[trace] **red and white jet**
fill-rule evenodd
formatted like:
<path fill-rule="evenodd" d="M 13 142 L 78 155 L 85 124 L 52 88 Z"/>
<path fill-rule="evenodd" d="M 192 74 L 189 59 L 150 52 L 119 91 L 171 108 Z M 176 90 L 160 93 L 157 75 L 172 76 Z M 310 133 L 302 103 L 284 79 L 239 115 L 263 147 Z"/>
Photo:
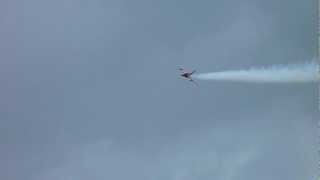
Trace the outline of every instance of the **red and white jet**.
<path fill-rule="evenodd" d="M 196 85 L 199 85 L 192 79 L 192 75 L 197 71 L 193 70 L 192 72 L 185 71 L 183 68 L 179 68 L 180 74 L 180 76 L 192 82 Z"/>

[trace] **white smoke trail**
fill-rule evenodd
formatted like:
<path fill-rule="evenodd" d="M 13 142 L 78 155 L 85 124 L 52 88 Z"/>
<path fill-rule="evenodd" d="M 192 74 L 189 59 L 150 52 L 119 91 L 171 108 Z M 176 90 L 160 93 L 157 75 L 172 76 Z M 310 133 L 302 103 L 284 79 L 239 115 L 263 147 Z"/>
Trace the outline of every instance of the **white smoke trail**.
<path fill-rule="evenodd" d="M 253 68 L 246 70 L 237 70 L 217 72 L 196 74 L 192 77 L 195 79 L 203 80 L 226 81 L 244 82 L 263 83 L 295 83 L 316 82 L 320 80 L 318 64 L 313 62 L 313 63 L 302 64 L 290 65 L 284 66 L 286 65 L 281 65 L 273 66 L 265 68 Z"/>

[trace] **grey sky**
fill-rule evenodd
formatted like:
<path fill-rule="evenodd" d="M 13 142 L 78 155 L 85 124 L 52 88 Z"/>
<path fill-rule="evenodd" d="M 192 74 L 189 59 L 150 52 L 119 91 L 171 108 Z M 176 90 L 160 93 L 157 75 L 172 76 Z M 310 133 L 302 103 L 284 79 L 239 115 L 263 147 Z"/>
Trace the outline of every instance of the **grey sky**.
<path fill-rule="evenodd" d="M 20 180 L 25 179 L 40 180 L 91 179 L 184 180 L 195 179 L 242 180 L 267 179 L 291 180 L 312 179 L 316 174 L 316 125 L 319 114 L 317 110 L 317 90 L 315 84 L 247 84 L 224 82 L 200 82 L 200 89 L 177 77 L 177 67 L 182 66 L 202 72 L 218 71 L 270 65 L 298 63 L 311 60 L 315 53 L 315 35 L 314 28 L 315 2 L 295 0 L 246 0 L 242 1 L 228 0 L 203 1 L 179 0 L 135 0 L 54 0 L 6 0 L 0 2 L 1 72 L 1 118 L 0 179 Z"/>

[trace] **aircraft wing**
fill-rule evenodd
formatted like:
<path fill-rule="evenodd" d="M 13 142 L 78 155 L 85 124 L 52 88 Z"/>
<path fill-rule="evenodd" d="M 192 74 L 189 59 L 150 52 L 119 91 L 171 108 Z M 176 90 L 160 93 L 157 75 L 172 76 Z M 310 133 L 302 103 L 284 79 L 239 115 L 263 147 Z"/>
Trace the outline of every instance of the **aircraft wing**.
<path fill-rule="evenodd" d="M 188 80 L 190 81 L 196 85 L 198 87 L 199 86 L 197 82 L 192 79 Z"/>

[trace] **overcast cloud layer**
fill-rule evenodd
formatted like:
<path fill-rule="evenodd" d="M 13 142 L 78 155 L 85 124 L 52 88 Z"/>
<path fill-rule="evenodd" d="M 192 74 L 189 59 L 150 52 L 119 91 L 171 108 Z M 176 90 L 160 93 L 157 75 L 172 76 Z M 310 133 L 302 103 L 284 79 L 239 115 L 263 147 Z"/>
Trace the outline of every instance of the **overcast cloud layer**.
<path fill-rule="evenodd" d="M 298 84 L 249 84 L 201 81 L 198 88 L 178 77 L 177 69 L 181 66 L 201 72 L 209 72 L 271 66 L 275 64 L 297 64 L 311 61 L 315 53 L 315 2 L 296 0 L 245 0 L 241 1 L 231 0 L 199 1 L 183 0 L 92 0 L 88 1 L 82 0 L 5 0 L 0 2 L 0 33 L 1 81 L 0 168 L 0 179 L 21 180 L 111 179 L 116 180 L 130 179 L 137 180 L 257 180 L 311 180 L 316 176 L 317 144 L 317 87 L 316 83 Z"/>

